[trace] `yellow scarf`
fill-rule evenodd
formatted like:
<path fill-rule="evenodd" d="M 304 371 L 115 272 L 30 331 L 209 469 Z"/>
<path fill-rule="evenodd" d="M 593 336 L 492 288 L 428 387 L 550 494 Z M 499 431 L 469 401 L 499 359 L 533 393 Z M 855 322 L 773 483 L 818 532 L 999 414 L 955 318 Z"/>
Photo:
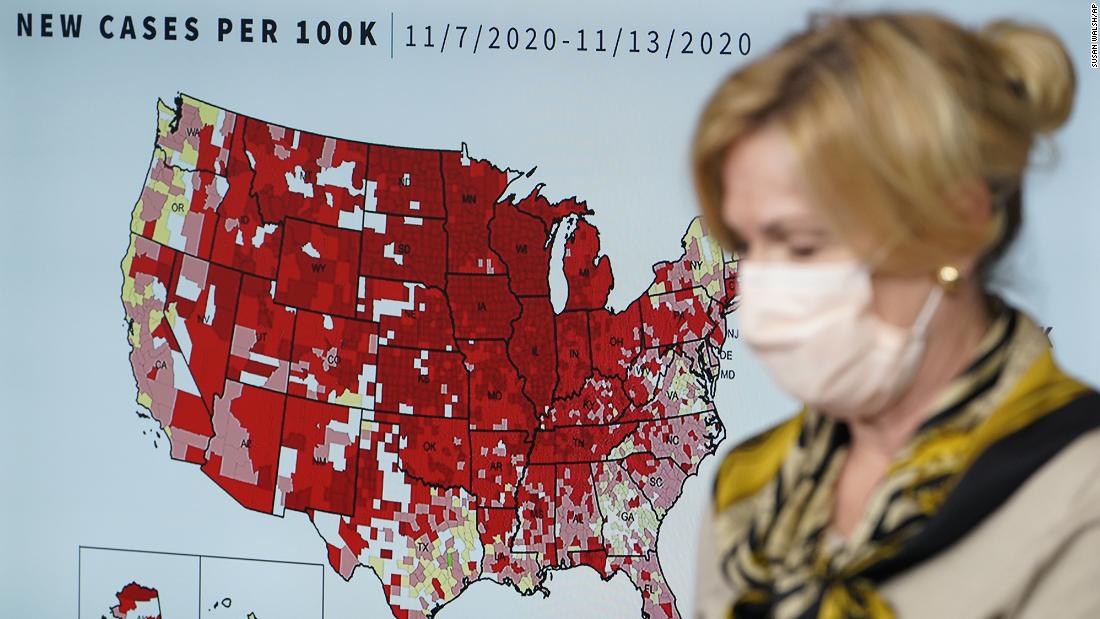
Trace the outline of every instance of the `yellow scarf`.
<path fill-rule="evenodd" d="M 737 595 L 729 616 L 836 619 L 857 618 L 886 619 L 894 616 L 887 602 L 875 591 L 878 583 L 952 544 L 998 506 L 1027 476 L 1075 436 L 1100 424 L 1100 415 L 1087 415 L 1080 405 L 1084 394 L 1098 395 L 1089 387 L 1064 373 L 1054 361 L 1046 334 L 1024 313 L 1003 304 L 970 366 L 945 389 L 929 416 L 895 460 L 869 500 L 866 513 L 846 543 L 835 542 L 828 533 L 834 483 L 848 446 L 846 426 L 807 408 L 791 419 L 738 445 L 723 460 L 715 483 L 714 502 L 716 527 L 724 553 L 723 574 Z"/>

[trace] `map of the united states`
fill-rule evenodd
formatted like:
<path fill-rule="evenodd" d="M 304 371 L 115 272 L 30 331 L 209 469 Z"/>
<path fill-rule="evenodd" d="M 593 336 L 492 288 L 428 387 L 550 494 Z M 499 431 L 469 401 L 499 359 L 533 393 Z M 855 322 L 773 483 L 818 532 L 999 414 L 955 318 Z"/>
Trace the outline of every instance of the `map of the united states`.
<path fill-rule="evenodd" d="M 426 150 L 344 140 L 272 124 L 181 95 L 171 104 L 158 102 L 158 132 L 144 189 L 133 211 L 122 289 L 138 401 L 166 431 L 173 458 L 193 464 L 243 507 L 281 517 L 288 510 L 304 512 L 325 541 L 329 564 L 347 580 L 361 567 L 376 574 L 395 617 L 429 617 L 480 578 L 502 583 L 525 595 L 544 591 L 549 571 L 588 565 L 606 579 L 622 571 L 641 593 L 643 617 L 679 617 L 656 552 L 660 526 L 688 478 L 726 435 L 713 404 L 726 316 L 736 294 L 735 267 L 695 218 L 682 236 L 682 256 L 653 266 L 654 282 L 620 312 L 606 307 L 615 278 L 583 200 L 551 201 L 537 188 L 522 196 L 509 189 L 521 174 L 458 150 Z M 563 309 L 551 303 L 552 269 L 568 283 Z M 565 251 L 552 258 L 556 241 Z"/>

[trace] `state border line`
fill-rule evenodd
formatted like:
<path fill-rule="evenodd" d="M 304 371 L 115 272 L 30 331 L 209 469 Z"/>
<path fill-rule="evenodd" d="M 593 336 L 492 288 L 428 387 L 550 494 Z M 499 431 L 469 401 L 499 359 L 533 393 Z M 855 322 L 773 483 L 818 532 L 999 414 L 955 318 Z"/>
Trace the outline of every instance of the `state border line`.
<path fill-rule="evenodd" d="M 455 149 L 448 149 L 425 147 L 414 147 L 359 140 L 354 140 L 343 137 L 335 136 L 268 121 L 258 117 L 241 113 L 231 108 L 212 103 L 181 91 L 177 91 L 177 95 L 184 96 L 193 100 L 220 110 L 231 113 L 238 117 L 256 121 L 290 130 L 359 145 L 376 146 L 416 151 L 462 153 L 461 148 Z"/>

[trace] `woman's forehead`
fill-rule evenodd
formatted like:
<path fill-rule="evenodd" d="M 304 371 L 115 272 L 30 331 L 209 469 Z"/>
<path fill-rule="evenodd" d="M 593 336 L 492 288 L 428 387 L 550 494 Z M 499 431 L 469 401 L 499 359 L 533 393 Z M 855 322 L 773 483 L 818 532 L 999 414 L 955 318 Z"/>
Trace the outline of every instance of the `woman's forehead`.
<path fill-rule="evenodd" d="M 725 159 L 723 167 L 723 217 L 736 227 L 758 227 L 778 223 L 819 222 L 821 218 L 806 194 L 793 149 L 781 131 L 776 128 L 763 128 L 750 134 L 732 146 Z"/>

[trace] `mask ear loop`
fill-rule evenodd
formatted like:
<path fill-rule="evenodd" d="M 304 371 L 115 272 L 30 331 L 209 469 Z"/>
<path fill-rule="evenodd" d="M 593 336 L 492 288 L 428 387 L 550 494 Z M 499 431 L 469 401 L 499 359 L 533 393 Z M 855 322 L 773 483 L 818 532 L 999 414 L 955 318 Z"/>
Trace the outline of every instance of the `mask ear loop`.
<path fill-rule="evenodd" d="M 934 285 L 919 313 L 914 322 L 913 329 L 918 335 L 923 336 L 927 326 L 938 307 L 944 293 L 944 288 L 938 285 Z"/>
<path fill-rule="evenodd" d="M 944 287 L 940 285 L 934 285 L 917 316 L 911 328 L 917 333 L 922 336 L 939 304 L 945 291 Z M 867 261 L 871 271 L 896 245 L 897 234 L 892 239 L 878 248 Z"/>

